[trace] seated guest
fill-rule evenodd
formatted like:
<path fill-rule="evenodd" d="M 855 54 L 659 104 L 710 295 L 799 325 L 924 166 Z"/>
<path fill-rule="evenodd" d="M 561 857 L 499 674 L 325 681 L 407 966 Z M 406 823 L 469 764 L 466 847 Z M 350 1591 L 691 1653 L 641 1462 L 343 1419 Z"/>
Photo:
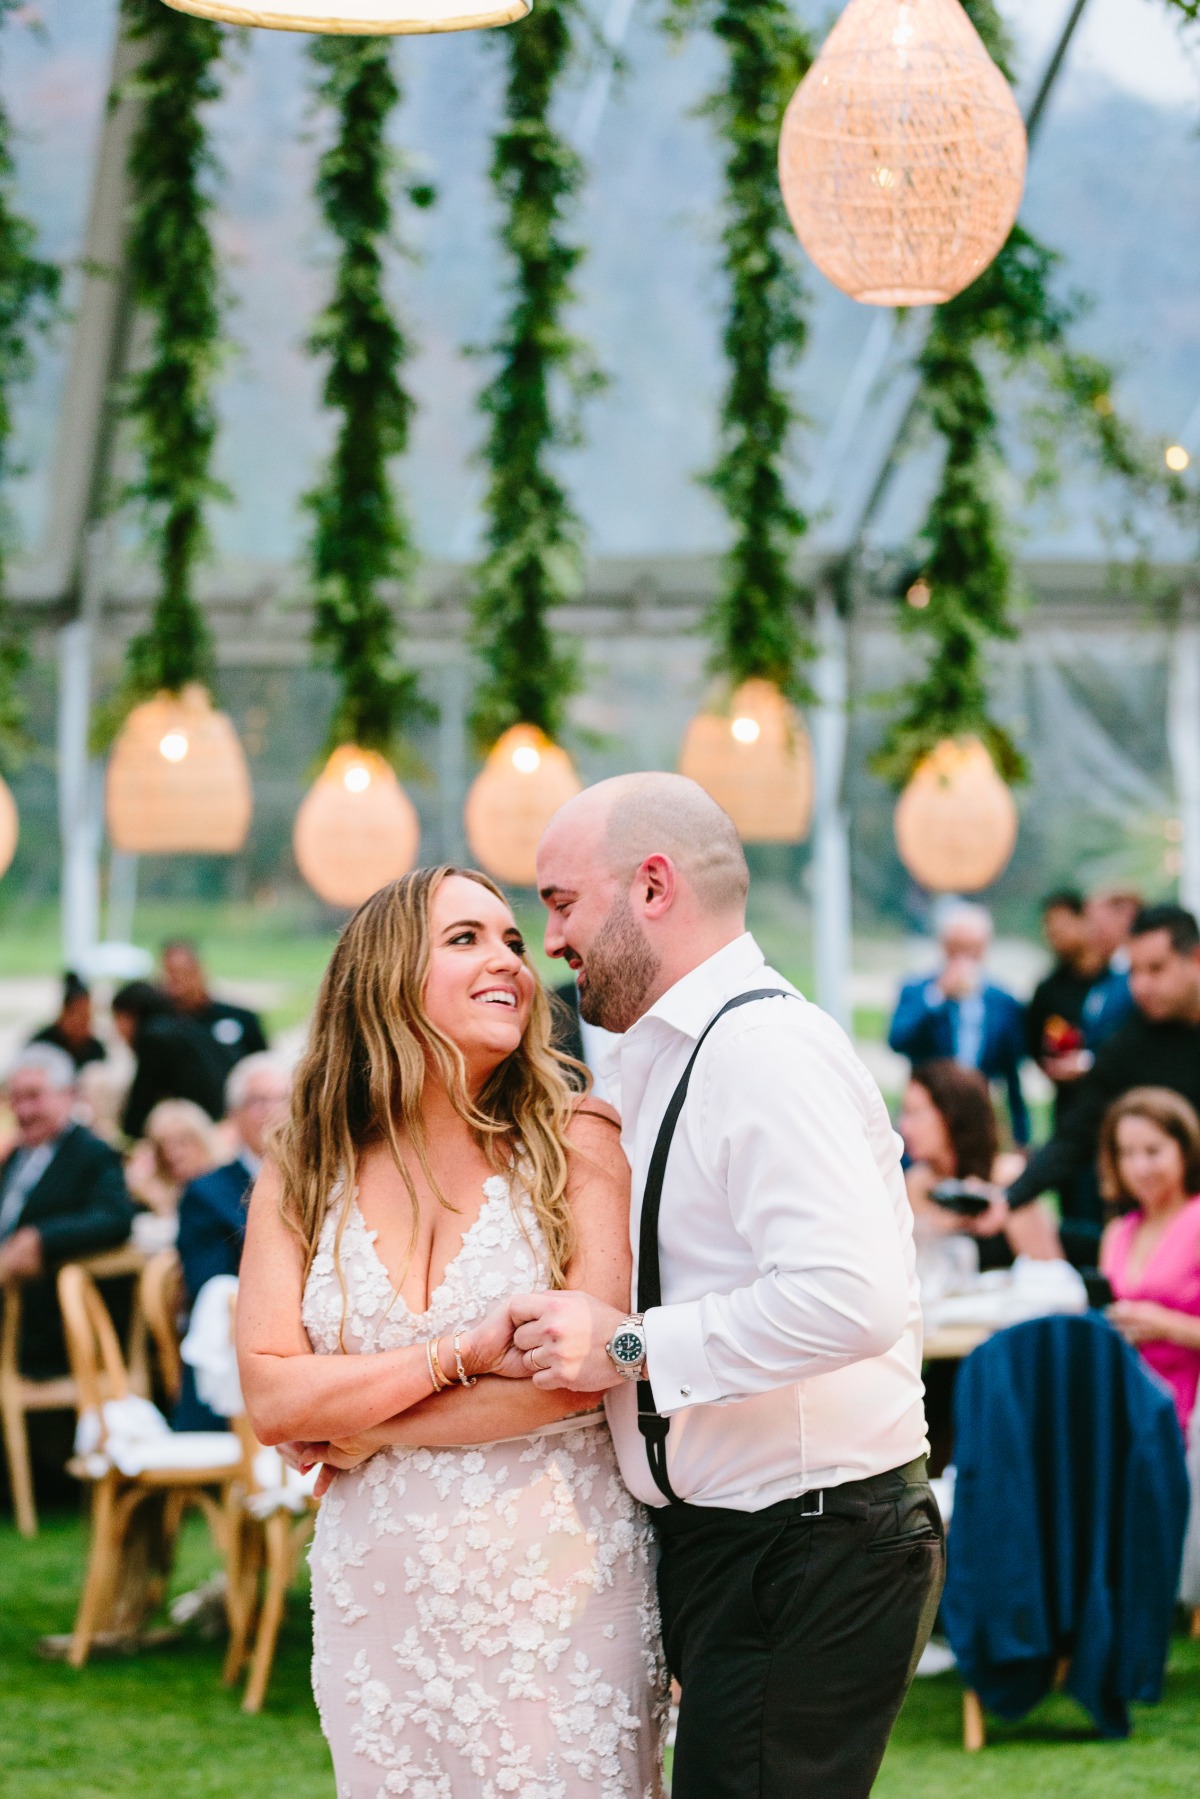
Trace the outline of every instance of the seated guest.
<path fill-rule="evenodd" d="M 126 1164 L 126 1185 L 134 1200 L 160 1215 L 175 1217 L 182 1192 L 189 1184 L 216 1167 L 221 1155 L 217 1129 L 205 1111 L 190 1100 L 163 1100 L 154 1108 L 147 1119 L 144 1138 L 136 1145 Z"/>
<path fill-rule="evenodd" d="M 51 1044 L 32 1044 L 19 1055 L 6 1080 L 6 1097 L 17 1124 L 18 1144 L 0 1166 L 0 1281 L 15 1277 L 27 1283 L 20 1354 L 22 1369 L 31 1377 L 42 1378 L 65 1372 L 66 1358 L 54 1286 L 56 1264 L 116 1246 L 128 1239 L 133 1215 L 117 1153 L 71 1118 L 76 1095 L 76 1068 L 68 1053 Z"/>
<path fill-rule="evenodd" d="M 1108 1110 L 1101 1129 L 1100 1172 L 1105 1199 L 1127 1210 L 1104 1231 L 1100 1265 L 1116 1296 L 1108 1316 L 1172 1391 L 1185 1440 L 1200 1384 L 1200 1123 L 1194 1107 L 1176 1093 L 1160 1088 L 1137 1088 Z"/>
<path fill-rule="evenodd" d="M 117 990 L 111 1006 L 114 1027 L 135 1052 L 136 1070 L 122 1113 L 122 1127 L 127 1137 L 135 1140 L 143 1135 L 150 1112 L 164 1099 L 190 1099 L 215 1120 L 222 1117 L 225 1064 L 210 1036 L 192 1021 L 175 1015 L 173 1004 L 166 994 L 145 981 L 134 981 Z"/>
<path fill-rule="evenodd" d="M 950 1059 L 1005 1085 L 1014 1140 L 1022 1146 L 1029 1141 L 1029 1119 L 1020 1083 L 1020 1066 L 1026 1054 L 1022 1006 L 1010 993 L 986 979 L 984 964 L 992 938 L 992 922 L 985 908 L 957 901 L 941 913 L 939 937 L 943 960 L 940 972 L 904 984 L 887 1038 L 891 1049 L 909 1058 L 914 1068 L 935 1059 Z"/>
<path fill-rule="evenodd" d="M 161 953 L 162 985 L 178 1012 L 208 1033 L 223 1063 L 225 1074 L 245 1056 L 266 1052 L 268 1045 L 261 1021 L 253 1011 L 214 998 L 209 991 L 206 976 L 195 944 L 185 939 L 177 939 L 165 944 Z"/>
<path fill-rule="evenodd" d="M 291 1070 L 278 1058 L 266 1053 L 242 1059 L 230 1073 L 226 1093 L 228 1120 L 237 1137 L 237 1153 L 231 1162 L 199 1177 L 186 1188 L 179 1202 L 178 1246 L 188 1308 L 192 1306 L 203 1285 L 215 1276 L 238 1274 L 245 1231 L 247 1199 L 261 1164 L 272 1129 L 286 1117 L 292 1086 Z M 193 1371 L 185 1365 L 183 1391 L 172 1423 L 178 1429 L 219 1429 L 221 1422 L 196 1398 Z"/>
<path fill-rule="evenodd" d="M 94 1034 L 90 989 L 73 971 L 64 975 L 62 1003 L 57 1017 L 35 1034 L 31 1041 L 35 1043 L 48 1043 L 60 1048 L 70 1055 L 77 1070 L 106 1058 L 106 1048 Z"/>
<path fill-rule="evenodd" d="M 1017 1253 L 1044 1260 L 1055 1259 L 1061 1254 L 1051 1215 L 1042 1207 L 1003 1217 L 1003 1230 L 997 1235 L 992 1211 L 973 1220 L 949 1210 L 932 1199 L 933 1190 L 944 1181 L 960 1181 L 1002 1208 L 1002 1187 L 1018 1173 L 1023 1159 L 1012 1152 L 1001 1153 L 989 1085 L 979 1072 L 942 1058 L 922 1065 L 912 1076 L 905 1093 L 898 1125 L 906 1150 L 905 1182 L 919 1238 L 963 1233 L 979 1239 L 981 1269 L 1008 1265 Z"/>

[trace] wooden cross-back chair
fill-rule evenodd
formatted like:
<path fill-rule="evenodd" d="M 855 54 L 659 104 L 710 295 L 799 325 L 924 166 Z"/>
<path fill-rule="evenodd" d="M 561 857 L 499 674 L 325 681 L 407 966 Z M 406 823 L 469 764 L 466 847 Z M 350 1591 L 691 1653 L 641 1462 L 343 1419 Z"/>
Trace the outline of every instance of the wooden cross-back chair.
<path fill-rule="evenodd" d="M 309 1502 L 299 1514 L 282 1504 L 270 1505 L 257 1473 L 263 1448 L 255 1436 L 249 1419 L 243 1414 L 231 1421 L 242 1445 L 242 1468 L 229 1490 L 226 1529 L 227 1610 L 230 1624 L 230 1641 L 223 1672 L 224 1683 L 233 1685 L 249 1666 L 243 1711 L 256 1714 L 264 1703 L 289 1589 L 301 1554 L 312 1533 L 317 1502 Z M 177 1252 L 166 1249 L 150 1259 L 142 1275 L 141 1305 L 166 1394 L 172 1401 L 179 1397 L 183 1368 L 179 1330 L 183 1278 Z M 231 1306 L 230 1329 L 235 1328 Z"/>
<path fill-rule="evenodd" d="M 146 1465 L 134 1474 L 123 1473 L 106 1453 L 108 1438 L 104 1401 L 124 1399 L 131 1389 L 115 1328 L 95 1283 L 83 1268 L 69 1263 L 58 1272 L 58 1293 L 80 1414 L 94 1414 L 99 1433 L 95 1452 L 72 1459 L 70 1471 L 90 1486 L 92 1498 L 91 1539 L 82 1595 L 67 1659 L 75 1667 L 83 1666 L 98 1635 L 116 1639 L 132 1637 L 164 1596 L 180 1522 L 189 1506 L 204 1514 L 217 1550 L 225 1557 L 229 1538 L 230 1494 L 243 1473 L 241 1443 L 230 1433 L 168 1433 L 147 1452 Z M 191 1450 L 211 1459 L 182 1461 Z"/>
<path fill-rule="evenodd" d="M 154 1351 L 163 1392 L 171 1406 L 177 1403 L 181 1393 L 183 1365 L 180 1350 L 179 1319 L 183 1301 L 182 1269 L 177 1251 L 169 1247 L 151 1256 L 142 1271 L 139 1286 L 140 1310 Z"/>
<path fill-rule="evenodd" d="M 73 1373 L 37 1379 L 23 1374 L 19 1363 L 24 1305 L 23 1282 L 14 1279 L 4 1282 L 0 1302 L 0 1413 L 16 1526 L 23 1536 L 31 1538 L 37 1534 L 37 1517 L 28 1434 L 28 1415 L 75 1409 L 78 1399 Z M 78 1265 L 100 1280 L 139 1274 L 146 1258 L 130 1244 L 78 1260 Z M 148 1372 L 145 1356 L 145 1334 L 140 1305 L 135 1301 L 130 1321 L 128 1377 L 134 1392 L 148 1393 Z"/>

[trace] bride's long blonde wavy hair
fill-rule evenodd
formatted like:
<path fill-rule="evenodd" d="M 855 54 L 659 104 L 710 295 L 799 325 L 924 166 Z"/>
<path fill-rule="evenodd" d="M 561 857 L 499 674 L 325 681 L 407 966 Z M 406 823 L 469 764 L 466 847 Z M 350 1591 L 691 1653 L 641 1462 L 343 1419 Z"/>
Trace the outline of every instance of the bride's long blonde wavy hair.
<path fill-rule="evenodd" d="M 361 1152 L 371 1141 L 385 1141 L 407 1188 L 413 1215 L 408 1255 L 415 1249 L 419 1217 L 417 1191 L 401 1150 L 401 1135 L 407 1139 L 434 1194 L 445 1205 L 430 1167 L 421 1107 L 424 1083 L 433 1069 L 497 1173 L 511 1172 L 519 1155 L 522 1177 L 547 1246 L 551 1285 L 564 1285 L 575 1242 L 567 1198 L 568 1160 L 566 1134 L 577 1099 L 567 1075 L 580 1066 L 552 1048 L 550 1004 L 536 971 L 531 1015 L 520 1044 L 472 1099 L 463 1054 L 431 1021 L 423 1003 L 430 956 L 429 914 L 433 896 L 446 878 L 459 874 L 504 900 L 501 890 L 481 872 L 443 866 L 416 871 L 377 892 L 348 920 L 323 978 L 306 1049 L 297 1073 L 289 1117 L 273 1148 L 281 1176 L 283 1217 L 303 1243 L 307 1276 L 331 1203 L 340 1202 L 335 1261 L 354 1195 Z"/>

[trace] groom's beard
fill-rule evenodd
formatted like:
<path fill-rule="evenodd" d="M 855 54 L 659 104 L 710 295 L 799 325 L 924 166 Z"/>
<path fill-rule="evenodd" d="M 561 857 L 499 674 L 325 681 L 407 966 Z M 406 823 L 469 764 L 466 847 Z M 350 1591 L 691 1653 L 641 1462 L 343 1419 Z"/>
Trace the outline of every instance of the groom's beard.
<path fill-rule="evenodd" d="M 579 994 L 579 1011 L 585 1022 L 619 1034 L 629 1029 L 644 1012 L 646 999 L 656 981 L 660 965 L 640 930 L 627 897 L 622 894 L 597 935 L 584 963 L 584 983 Z"/>

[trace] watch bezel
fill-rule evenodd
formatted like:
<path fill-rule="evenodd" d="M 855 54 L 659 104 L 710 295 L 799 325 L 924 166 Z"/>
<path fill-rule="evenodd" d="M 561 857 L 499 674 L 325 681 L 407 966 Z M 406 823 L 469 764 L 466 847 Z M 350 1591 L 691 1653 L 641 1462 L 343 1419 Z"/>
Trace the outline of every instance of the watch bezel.
<path fill-rule="evenodd" d="M 645 1363 L 647 1350 L 645 1330 L 641 1321 L 634 1317 L 628 1317 L 618 1326 L 606 1346 L 606 1352 L 610 1361 L 624 1378 L 639 1378 Z M 618 1353 L 616 1346 L 619 1340 L 625 1336 L 632 1337 L 640 1346 L 640 1352 L 634 1359 L 626 1359 Z"/>

